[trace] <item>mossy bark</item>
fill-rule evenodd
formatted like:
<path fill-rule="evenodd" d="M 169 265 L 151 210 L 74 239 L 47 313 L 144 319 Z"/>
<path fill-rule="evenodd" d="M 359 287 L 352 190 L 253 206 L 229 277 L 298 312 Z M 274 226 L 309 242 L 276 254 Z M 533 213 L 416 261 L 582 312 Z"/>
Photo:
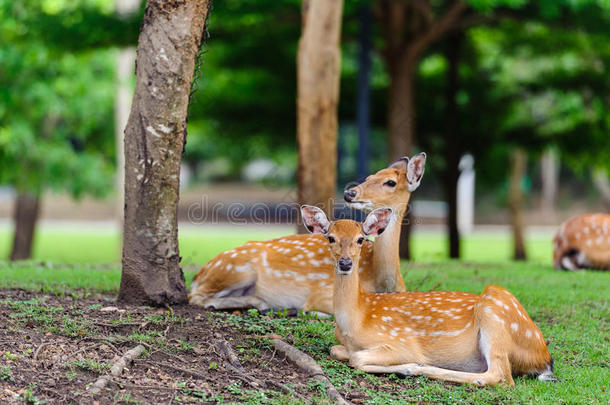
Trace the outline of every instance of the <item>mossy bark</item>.
<path fill-rule="evenodd" d="M 298 84 L 297 117 L 298 168 L 297 177 L 298 186 L 297 199 L 299 204 L 316 205 L 323 209 L 329 217 L 333 218 L 333 205 L 337 184 L 336 168 L 337 164 L 337 112 L 339 97 L 340 71 L 341 56 L 340 49 L 340 39 L 343 8 L 343 0 L 302 0 L 302 32 L 298 52 L 298 69 L 297 76 Z M 300 233 L 307 232 L 300 220 L 296 230 Z"/>
<path fill-rule="evenodd" d="M 195 65 L 202 38 L 209 5 L 209 0 L 172 1 L 148 0 L 138 44 L 136 63 L 136 87 L 125 135 L 125 205 L 122 260 L 122 276 L 118 300 L 125 303 L 156 305 L 185 303 L 187 299 L 184 277 L 179 264 L 180 260 L 177 235 L 177 209 L 179 197 L 179 185 L 180 165 L 186 139 L 186 124 L 189 99 Z"/>

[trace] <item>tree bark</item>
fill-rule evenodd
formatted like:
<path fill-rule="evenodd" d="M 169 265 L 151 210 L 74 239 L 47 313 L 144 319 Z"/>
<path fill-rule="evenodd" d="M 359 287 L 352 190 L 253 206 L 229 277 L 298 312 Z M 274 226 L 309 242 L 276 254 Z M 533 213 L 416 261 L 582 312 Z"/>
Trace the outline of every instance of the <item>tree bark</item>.
<path fill-rule="evenodd" d="M 19 191 L 15 201 L 15 206 L 13 218 L 14 222 L 14 234 L 12 247 L 10 257 L 11 261 L 30 259 L 31 255 L 37 220 L 38 220 L 40 208 L 40 195 L 37 193 L 31 193 Z"/>
<path fill-rule="evenodd" d="M 371 56 L 372 44 L 372 12 L 369 5 L 363 5 L 360 10 L 360 26 L 359 43 L 360 47 L 358 61 L 358 80 L 357 103 L 358 139 L 357 181 L 363 181 L 369 175 L 370 111 L 370 97 L 371 85 L 370 81 L 372 62 Z"/>
<path fill-rule="evenodd" d="M 460 240 L 457 217 L 457 187 L 459 176 L 459 163 L 461 152 L 459 142 L 459 115 L 456 97 L 459 89 L 459 66 L 461 47 L 463 40 L 463 32 L 453 32 L 448 38 L 446 45 L 446 56 L 448 63 L 446 97 L 446 109 L 445 118 L 446 122 L 445 159 L 446 164 L 444 176 L 445 196 L 448 206 L 447 225 L 448 229 L 449 253 L 450 258 L 460 258 Z"/>
<path fill-rule="evenodd" d="M 340 69 L 341 55 L 339 51 L 343 5 L 343 0 L 302 0 L 302 34 L 299 42 L 298 57 L 297 134 L 298 154 L 299 158 L 297 178 L 298 188 L 298 203 L 319 206 L 332 218 L 337 179 L 336 169 L 337 161 L 337 110 L 339 97 Z M 296 231 L 303 234 L 306 230 L 299 219 Z"/>
<path fill-rule="evenodd" d="M 390 62 L 390 79 L 388 109 L 388 151 L 389 161 L 393 161 L 405 156 L 411 155 L 414 140 L 415 122 L 414 94 L 415 88 L 415 71 L 418 59 L 409 58 L 405 56 L 394 61 Z M 405 216 L 400 237 L 399 254 L 401 258 L 411 260 L 410 243 L 410 236 L 414 218 L 412 211 L 409 207 Z"/>
<path fill-rule="evenodd" d="M 179 197 L 180 164 L 186 138 L 186 122 L 190 91 L 198 51 L 200 47 L 209 5 L 209 0 L 196 0 L 176 2 L 167 2 L 159 0 L 148 0 L 138 44 L 136 64 L 136 87 L 125 135 L 125 214 L 123 230 L 122 276 L 118 300 L 125 303 L 157 305 L 186 303 L 186 291 L 183 274 L 179 264 L 180 260 L 177 235 L 177 208 Z"/>
<path fill-rule="evenodd" d="M 513 260 L 526 260 L 526 250 L 524 240 L 524 222 L 522 208 L 523 198 L 523 194 L 521 186 L 521 182 L 526 172 L 527 157 L 524 151 L 520 149 L 515 149 L 512 154 L 511 161 L 511 173 L 509 195 L 509 207 L 513 237 Z"/>
<path fill-rule="evenodd" d="M 429 46 L 458 25 L 468 7 L 466 3 L 460 0 L 451 3 L 444 14 L 434 19 L 428 1 L 408 2 L 397 0 L 378 0 L 376 11 L 381 22 L 386 44 L 384 54 L 390 80 L 388 99 L 388 154 L 391 161 L 411 154 L 415 136 L 415 77 L 420 57 Z M 399 250 L 401 259 L 411 259 L 410 240 L 411 229 L 415 221 L 411 210 L 407 209 L 406 219 L 401 233 Z"/>

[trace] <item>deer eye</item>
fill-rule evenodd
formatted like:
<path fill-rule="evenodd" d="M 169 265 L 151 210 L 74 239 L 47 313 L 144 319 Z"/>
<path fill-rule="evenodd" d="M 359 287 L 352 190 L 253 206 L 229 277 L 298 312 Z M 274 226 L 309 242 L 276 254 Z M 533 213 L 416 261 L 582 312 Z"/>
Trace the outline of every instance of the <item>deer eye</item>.
<path fill-rule="evenodd" d="M 364 241 L 364 237 L 360 237 L 357 241 L 357 242 L 360 246 Z"/>
<path fill-rule="evenodd" d="M 385 182 L 384 185 L 391 187 L 395 187 L 397 183 L 393 180 L 389 180 Z"/>
<path fill-rule="evenodd" d="M 331 236 L 328 236 L 327 238 L 329 242 L 330 244 L 331 242 L 331 244 L 335 242 L 335 238 Z"/>

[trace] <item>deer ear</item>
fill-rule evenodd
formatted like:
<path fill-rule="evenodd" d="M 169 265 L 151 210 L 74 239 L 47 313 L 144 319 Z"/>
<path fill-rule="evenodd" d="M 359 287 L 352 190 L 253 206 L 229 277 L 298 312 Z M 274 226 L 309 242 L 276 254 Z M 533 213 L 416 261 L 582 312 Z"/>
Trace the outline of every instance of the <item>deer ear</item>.
<path fill-rule="evenodd" d="M 423 176 L 425 170 L 426 154 L 423 152 L 418 154 L 411 158 L 407 165 L 406 174 L 407 182 L 409 191 L 411 192 L 415 191 L 418 187 L 420 183 Z"/>
<path fill-rule="evenodd" d="M 305 226 L 311 233 L 318 234 L 326 235 L 328 231 L 330 226 L 330 222 L 327 217 L 323 210 L 315 206 L 303 205 L 301 207 L 301 211 L 303 222 Z"/>
<path fill-rule="evenodd" d="M 407 172 L 407 166 L 409 162 L 409 158 L 405 156 L 391 163 L 388 167 L 388 168 L 392 168 L 396 169 Z"/>
<path fill-rule="evenodd" d="M 381 234 L 387 227 L 391 218 L 392 210 L 389 208 L 380 208 L 373 211 L 368 215 L 363 223 L 363 231 L 365 235 L 370 236 L 377 236 Z"/>

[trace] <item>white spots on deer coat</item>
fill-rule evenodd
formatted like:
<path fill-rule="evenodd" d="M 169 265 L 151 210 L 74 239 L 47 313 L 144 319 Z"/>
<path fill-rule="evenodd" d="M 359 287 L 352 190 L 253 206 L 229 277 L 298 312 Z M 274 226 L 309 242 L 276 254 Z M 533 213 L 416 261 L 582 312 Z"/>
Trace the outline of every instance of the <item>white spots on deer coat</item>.
<path fill-rule="evenodd" d="M 586 242 L 587 247 L 591 247 L 592 245 L 592 241 L 591 239 L 587 239 Z"/>
<path fill-rule="evenodd" d="M 527 338 L 531 338 L 532 337 L 532 333 L 530 329 L 528 329 L 527 331 L 526 329 L 525 335 Z"/>
<path fill-rule="evenodd" d="M 381 317 L 382 321 L 387 322 L 391 322 L 393 318 L 390 316 L 383 316 Z"/>
<path fill-rule="evenodd" d="M 494 320 L 503 324 L 506 322 L 498 316 L 498 315 L 494 313 L 493 315 L 492 313 L 492 316 Z"/>
<path fill-rule="evenodd" d="M 518 331 L 519 327 L 517 323 L 516 322 L 512 322 L 510 326 L 513 331 L 516 332 Z"/>
<path fill-rule="evenodd" d="M 235 271 L 241 273 L 241 272 L 245 272 L 251 269 L 251 265 L 248 263 L 245 264 L 240 266 L 236 266 L 235 269 Z"/>
<path fill-rule="evenodd" d="M 310 279 L 313 280 L 317 280 L 328 279 L 329 277 L 329 275 L 325 273 L 310 273 L 306 276 Z"/>

